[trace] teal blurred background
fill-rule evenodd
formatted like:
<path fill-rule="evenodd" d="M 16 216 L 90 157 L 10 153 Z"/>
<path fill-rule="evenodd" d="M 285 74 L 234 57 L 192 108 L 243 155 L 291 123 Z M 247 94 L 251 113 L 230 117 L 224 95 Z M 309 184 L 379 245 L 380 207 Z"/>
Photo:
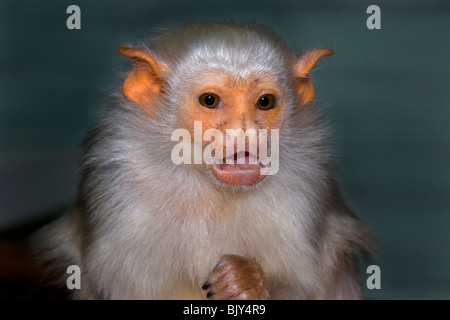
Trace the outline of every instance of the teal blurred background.
<path fill-rule="evenodd" d="M 73 199 L 78 178 L 77 163 L 81 144 L 94 117 L 102 107 L 102 97 L 119 83 L 118 71 L 126 70 L 126 59 L 117 54 L 116 47 L 123 42 L 135 43 L 148 35 L 155 27 L 168 26 L 190 20 L 255 21 L 269 26 L 292 46 L 301 50 L 316 46 L 331 47 L 335 52 L 335 56 L 322 60 L 312 74 L 316 87 L 316 100 L 325 106 L 325 116 L 332 124 L 339 183 L 348 202 L 360 218 L 374 230 L 379 240 L 379 250 L 373 262 L 381 267 L 381 290 L 365 290 L 366 297 L 372 299 L 450 299 L 450 25 L 450 1 L 363 1 L 353 0 L 331 1 L 234 1 L 122 1 L 0 0 L 0 231 L 9 230 L 66 205 Z M 368 30 L 366 9 L 371 3 L 381 7 L 381 30 Z M 81 30 L 68 30 L 66 8 L 74 3 L 81 8 Z"/>

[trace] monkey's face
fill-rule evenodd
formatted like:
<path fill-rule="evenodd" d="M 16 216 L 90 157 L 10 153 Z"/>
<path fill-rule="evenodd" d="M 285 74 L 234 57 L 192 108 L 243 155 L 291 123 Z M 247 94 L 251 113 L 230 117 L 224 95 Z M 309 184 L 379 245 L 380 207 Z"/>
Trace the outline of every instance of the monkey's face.
<path fill-rule="evenodd" d="M 265 45 L 258 41 L 253 44 L 260 49 L 255 51 L 255 47 L 247 44 L 248 40 L 242 40 L 236 47 L 235 37 L 229 38 L 223 35 L 223 40 L 213 40 L 209 45 L 191 48 L 185 56 L 177 62 L 163 62 L 164 58 L 155 59 L 145 48 L 119 46 L 119 53 L 135 59 L 134 67 L 125 80 L 123 86 L 123 91 L 126 97 L 141 106 L 150 117 L 155 117 L 160 104 L 159 99 L 163 95 L 170 111 L 176 109 L 176 129 L 188 129 L 194 148 L 194 158 L 198 149 L 210 152 L 209 157 L 215 160 L 204 164 L 215 178 L 223 183 L 234 186 L 250 186 L 259 183 L 269 174 L 275 174 L 278 169 L 278 145 L 273 143 L 272 137 L 276 137 L 278 142 L 279 133 L 288 110 L 308 103 L 314 98 L 314 89 L 308 74 L 318 59 L 323 56 L 333 54 L 332 50 L 324 48 L 312 49 L 296 61 L 283 48 L 279 50 L 277 45 Z M 204 140 L 203 137 L 213 130 L 214 139 Z M 276 163 L 267 158 L 269 154 L 276 154 Z M 196 131 L 200 131 L 200 144 L 196 139 Z M 196 122 L 201 124 L 201 130 L 195 130 Z M 246 35 L 241 33 L 234 35 L 238 38 Z M 214 149 L 209 147 L 214 141 Z"/>
<path fill-rule="evenodd" d="M 194 128 L 194 121 L 201 121 L 202 138 L 208 130 L 213 129 L 221 133 L 222 138 L 219 144 L 214 138 L 209 141 L 202 141 L 202 149 L 215 142 L 222 150 L 219 160 L 216 154 L 217 147 L 211 156 L 215 156 L 215 160 L 209 167 L 215 177 L 220 181 L 228 185 L 239 186 L 243 185 L 250 186 L 262 181 L 266 176 L 264 169 L 272 164 L 264 160 L 261 155 L 267 155 L 270 144 L 272 131 L 281 129 L 286 107 L 286 94 L 277 83 L 276 78 L 268 74 L 250 76 L 246 78 L 237 78 L 222 72 L 211 72 L 194 81 L 182 95 L 179 116 L 179 125 L 190 131 L 191 137 L 195 137 Z M 243 142 L 240 149 L 238 140 Z M 261 130 L 265 131 L 262 137 Z"/>

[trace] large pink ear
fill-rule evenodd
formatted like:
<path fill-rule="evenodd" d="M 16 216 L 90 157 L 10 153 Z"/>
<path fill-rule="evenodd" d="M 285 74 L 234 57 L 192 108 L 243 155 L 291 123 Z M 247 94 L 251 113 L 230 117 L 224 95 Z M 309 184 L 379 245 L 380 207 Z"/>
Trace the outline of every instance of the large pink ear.
<path fill-rule="evenodd" d="M 312 49 L 303 54 L 299 60 L 294 66 L 294 71 L 298 81 L 297 84 L 298 85 L 297 90 L 299 97 L 301 106 L 308 103 L 313 100 L 315 93 L 313 85 L 311 80 L 308 75 L 314 66 L 317 61 L 323 56 L 329 56 L 333 55 L 333 50 L 326 48 L 315 48 L 317 49 Z"/>
<path fill-rule="evenodd" d="M 153 57 L 144 49 L 137 47 L 129 47 L 122 45 L 117 48 L 119 53 L 125 56 L 134 58 L 134 66 L 132 70 L 128 75 L 123 84 L 123 91 L 126 97 L 140 105 L 149 115 L 154 114 L 152 110 L 155 106 L 155 100 L 161 92 L 162 86 L 161 87 L 160 77 L 162 72 L 161 67 Z"/>

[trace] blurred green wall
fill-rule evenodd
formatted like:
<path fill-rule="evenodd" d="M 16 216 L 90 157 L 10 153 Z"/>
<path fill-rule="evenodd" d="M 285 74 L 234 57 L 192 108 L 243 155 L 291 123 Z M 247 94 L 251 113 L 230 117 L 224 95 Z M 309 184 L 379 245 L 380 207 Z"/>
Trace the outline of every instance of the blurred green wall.
<path fill-rule="evenodd" d="M 94 116 L 102 106 L 101 102 L 106 92 L 118 84 L 118 71 L 125 71 L 126 61 L 115 52 L 118 44 L 140 40 L 156 27 L 167 26 L 189 20 L 254 21 L 267 24 L 292 46 L 300 50 L 315 46 L 325 46 L 334 49 L 336 55 L 321 62 L 313 74 L 317 92 L 316 99 L 324 105 L 326 118 L 330 120 L 333 128 L 339 181 L 348 202 L 361 219 L 375 231 L 380 241 L 379 252 L 373 262 L 381 267 L 381 290 L 366 290 L 366 297 L 375 299 L 450 299 L 450 95 L 449 84 L 450 62 L 450 3 L 446 1 L 286 1 L 153 1 L 62 1 L 54 0 L 24 1 L 0 0 L 0 230 L 12 227 L 41 213 L 67 203 L 73 198 L 77 180 L 76 164 L 80 145 Z M 366 9 L 371 3 L 381 7 L 381 30 L 368 30 L 366 26 Z M 81 8 L 81 30 L 67 30 L 66 25 L 66 8 L 74 3 Z"/>

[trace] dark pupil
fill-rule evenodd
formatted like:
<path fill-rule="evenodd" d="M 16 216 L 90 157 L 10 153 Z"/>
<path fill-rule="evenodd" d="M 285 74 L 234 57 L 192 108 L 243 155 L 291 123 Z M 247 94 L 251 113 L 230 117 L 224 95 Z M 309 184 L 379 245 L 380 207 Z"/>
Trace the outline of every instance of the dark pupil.
<path fill-rule="evenodd" d="M 205 104 L 208 105 L 214 105 L 215 101 L 216 101 L 215 97 L 211 95 L 207 95 L 204 99 Z"/>
<path fill-rule="evenodd" d="M 265 107 L 269 105 L 269 98 L 264 96 L 262 96 L 259 100 L 259 102 L 260 106 Z"/>

